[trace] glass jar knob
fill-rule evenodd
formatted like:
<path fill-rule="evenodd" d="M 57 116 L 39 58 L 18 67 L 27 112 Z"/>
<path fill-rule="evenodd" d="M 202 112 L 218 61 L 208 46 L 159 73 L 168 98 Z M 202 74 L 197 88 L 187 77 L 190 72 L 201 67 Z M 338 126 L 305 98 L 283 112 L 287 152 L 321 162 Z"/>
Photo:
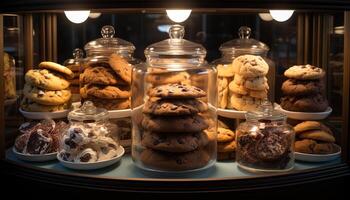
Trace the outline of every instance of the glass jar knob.
<path fill-rule="evenodd" d="M 101 34 L 103 38 L 113 38 L 115 33 L 115 28 L 114 30 L 113 26 L 107 25 L 105 26 L 103 26 L 101 30 Z"/>
<path fill-rule="evenodd" d="M 75 50 L 74 48 L 73 54 L 73 58 L 78 59 L 83 58 L 83 54 L 84 54 L 82 49 L 76 48 Z"/>
<path fill-rule="evenodd" d="M 90 101 L 86 101 L 83 103 L 83 107 L 82 105 L 81 110 L 85 113 L 90 115 L 95 114 L 97 110 L 93 103 Z"/>
<path fill-rule="evenodd" d="M 239 28 L 238 34 L 241 39 L 249 39 L 251 34 L 251 28 L 250 28 L 246 26 L 243 26 Z"/>
<path fill-rule="evenodd" d="M 184 37 L 185 31 L 184 27 L 180 25 L 176 24 L 177 25 L 172 25 L 169 29 L 169 35 L 171 39 L 182 39 Z"/>

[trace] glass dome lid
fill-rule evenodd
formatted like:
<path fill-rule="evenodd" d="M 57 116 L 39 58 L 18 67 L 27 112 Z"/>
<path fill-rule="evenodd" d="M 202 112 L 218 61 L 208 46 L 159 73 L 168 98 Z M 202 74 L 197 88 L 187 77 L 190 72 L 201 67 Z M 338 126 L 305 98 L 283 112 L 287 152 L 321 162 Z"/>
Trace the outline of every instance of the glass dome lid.
<path fill-rule="evenodd" d="M 247 54 L 260 55 L 265 54 L 269 51 L 269 47 L 264 43 L 254 39 L 250 38 L 251 34 L 251 30 L 249 27 L 243 26 L 241 27 L 240 27 L 238 32 L 239 38 L 226 42 L 221 45 L 219 49 L 222 53 L 243 54 Z"/>
<path fill-rule="evenodd" d="M 75 109 L 68 114 L 68 120 L 71 121 L 78 121 L 85 122 L 83 121 L 93 122 L 91 121 L 96 122 L 108 119 L 109 118 L 109 114 L 107 110 L 103 108 L 99 108 L 95 107 L 93 103 L 91 101 L 87 101 L 83 103 L 83 104 L 80 108 L 76 109 Z"/>
<path fill-rule="evenodd" d="M 83 59 L 84 53 L 82 49 L 78 48 L 77 48 L 73 50 L 73 58 L 69 59 L 67 59 L 64 63 L 65 66 L 69 65 L 73 65 L 78 63 L 82 61 Z"/>
<path fill-rule="evenodd" d="M 171 56 L 175 57 L 179 56 L 179 57 L 183 56 L 196 57 L 205 57 L 206 53 L 206 50 L 202 45 L 183 39 L 185 32 L 185 30 L 183 26 L 176 24 L 177 25 L 172 25 L 169 29 L 169 34 L 170 38 L 151 45 L 146 48 L 144 52 L 147 58 L 154 56 Z"/>
<path fill-rule="evenodd" d="M 132 52 L 135 50 L 135 46 L 131 43 L 122 39 L 115 37 L 114 38 L 115 30 L 112 26 L 108 25 L 102 27 L 101 32 L 102 38 L 99 38 L 95 40 L 88 42 L 84 47 L 85 51 L 89 52 L 110 51 L 118 52 L 123 51 Z"/>

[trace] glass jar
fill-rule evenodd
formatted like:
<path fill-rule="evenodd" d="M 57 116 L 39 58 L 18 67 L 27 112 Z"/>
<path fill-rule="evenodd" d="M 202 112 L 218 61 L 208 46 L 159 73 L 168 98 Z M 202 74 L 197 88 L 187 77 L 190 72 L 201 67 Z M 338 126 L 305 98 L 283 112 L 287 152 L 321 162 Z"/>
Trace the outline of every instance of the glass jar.
<path fill-rule="evenodd" d="M 80 91 L 82 102 L 89 100 L 93 102 L 98 107 L 102 107 L 108 110 L 113 110 L 130 109 L 130 97 L 131 73 L 133 65 L 139 63 L 139 61 L 131 56 L 136 48 L 132 43 L 126 41 L 119 38 L 114 38 L 115 31 L 112 26 L 103 26 L 101 32 L 102 38 L 97 39 L 89 42 L 84 46 L 86 53 L 86 57 L 84 66 L 84 70 L 80 77 L 81 90 Z"/>
<path fill-rule="evenodd" d="M 206 51 L 203 46 L 184 39 L 184 26 L 174 25 L 169 28 L 169 39 L 150 45 L 145 49 L 146 63 L 138 65 L 133 69 L 132 98 L 132 157 L 135 164 L 139 167 L 148 170 L 166 172 L 180 172 L 202 169 L 214 165 L 216 158 L 216 123 L 217 119 L 216 110 L 216 80 L 217 74 L 215 69 L 205 62 Z"/>
<path fill-rule="evenodd" d="M 72 95 L 72 102 L 79 102 L 80 100 L 80 94 L 79 77 L 81 73 L 83 70 L 83 59 L 84 53 L 82 49 L 77 48 L 73 50 L 73 58 L 69 59 L 66 60 L 63 65 L 70 69 L 72 72 L 73 70 L 74 75 L 73 79 L 70 79 L 70 88 Z"/>
<path fill-rule="evenodd" d="M 295 133 L 293 127 L 287 124 L 285 115 L 273 109 L 272 105 L 269 103 L 264 103 L 260 108 L 260 110 L 255 112 L 248 112 L 246 115 L 246 122 L 240 124 L 236 130 L 236 140 L 237 144 L 236 155 L 236 159 L 238 166 L 249 171 L 256 172 L 278 172 L 291 170 L 294 166 L 294 143 Z"/>
<path fill-rule="evenodd" d="M 106 109 L 95 107 L 91 101 L 86 101 L 81 107 L 72 111 L 68 114 L 69 128 L 61 138 L 60 153 L 61 158 L 66 161 L 88 163 L 102 161 L 111 159 L 117 156 L 117 151 L 119 144 L 117 132 L 118 127 L 115 125 L 109 122 L 108 113 Z"/>
<path fill-rule="evenodd" d="M 267 54 L 270 48 L 265 44 L 257 40 L 250 38 L 251 34 L 251 28 L 244 26 L 240 27 L 238 32 L 239 38 L 224 43 L 220 46 L 219 50 L 221 51 L 222 57 L 212 62 L 217 67 L 219 79 L 218 77 L 218 107 L 225 109 L 230 109 L 234 108 L 238 110 L 242 110 L 249 111 L 257 108 L 245 107 L 239 108 L 235 105 L 230 105 L 232 95 L 230 93 L 229 84 L 233 81 L 243 85 L 247 83 L 247 79 L 243 79 L 239 77 L 234 81 L 234 73 L 232 67 L 234 59 L 240 56 L 247 55 L 260 56 L 265 61 L 268 66 L 268 71 L 267 75 L 260 80 L 249 78 L 249 89 L 245 88 L 240 88 L 240 85 L 237 84 L 237 89 L 240 89 L 240 94 L 248 93 L 249 95 L 249 90 L 255 89 L 254 81 L 264 84 L 268 84 L 268 87 L 264 88 L 269 90 L 266 97 L 271 101 L 274 102 L 275 67 L 274 62 L 267 58 Z M 262 101 L 258 100 L 261 99 L 265 99 L 266 94 L 262 95 L 255 92 L 253 96 L 255 97 L 257 96 L 260 98 L 256 99 L 252 98 L 248 98 L 249 101 L 253 101 L 258 106 Z M 248 101 L 244 99 L 243 101 Z"/>

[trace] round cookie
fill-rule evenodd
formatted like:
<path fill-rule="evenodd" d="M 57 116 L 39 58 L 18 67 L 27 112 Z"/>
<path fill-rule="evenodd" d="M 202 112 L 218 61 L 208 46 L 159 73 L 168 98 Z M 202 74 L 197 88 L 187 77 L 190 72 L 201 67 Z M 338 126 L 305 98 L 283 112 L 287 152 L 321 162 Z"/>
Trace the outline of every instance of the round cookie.
<path fill-rule="evenodd" d="M 324 90 L 324 86 L 323 81 L 317 80 L 305 80 L 289 79 L 283 82 L 281 90 L 282 90 L 283 94 L 288 95 L 294 96 L 298 96 L 313 95 L 320 93 Z"/>
<path fill-rule="evenodd" d="M 298 152 L 310 154 L 330 154 L 339 151 L 339 149 L 332 143 L 319 143 L 314 140 L 310 139 L 304 139 L 302 140 L 296 141 L 294 145 L 295 151 Z"/>
<path fill-rule="evenodd" d="M 218 127 L 217 130 L 217 141 L 220 142 L 229 142 L 235 139 L 235 133 L 229 129 L 220 127 Z"/>
<path fill-rule="evenodd" d="M 156 169 L 174 171 L 181 171 L 186 170 L 197 169 L 206 166 L 210 160 L 210 156 L 204 151 L 200 149 L 193 151 L 185 153 L 177 153 L 177 154 L 165 152 L 158 151 L 149 149 L 146 149 L 141 152 L 140 158 L 141 162 L 145 165 Z"/>
<path fill-rule="evenodd" d="M 46 69 L 35 69 L 33 70 L 29 70 L 25 75 L 25 79 L 26 83 L 30 84 L 43 89 L 50 90 L 62 90 L 68 88 L 70 84 L 66 79 L 59 75 L 50 72 Z"/>
<path fill-rule="evenodd" d="M 125 59 L 120 56 L 116 54 L 112 54 L 110 57 L 109 62 L 110 67 L 124 80 L 129 84 L 131 84 L 131 79 L 132 67 Z"/>
<path fill-rule="evenodd" d="M 232 64 L 230 64 L 224 65 L 220 64 L 218 65 L 217 66 L 218 76 L 221 77 L 233 77 L 235 75 L 234 70 L 232 66 Z"/>
<path fill-rule="evenodd" d="M 147 101 L 146 102 L 143 108 L 143 113 L 156 115 L 167 116 L 168 116 L 191 115 L 200 112 L 204 112 L 208 110 L 208 108 L 207 104 L 202 101 L 195 99 L 173 99 L 175 100 L 164 99 L 152 98 Z"/>
<path fill-rule="evenodd" d="M 231 152 L 236 150 L 236 141 L 232 140 L 234 141 L 219 143 L 221 142 L 217 143 L 217 152 Z"/>
<path fill-rule="evenodd" d="M 88 84 L 86 85 L 80 89 L 80 93 L 83 98 L 87 98 L 90 96 L 91 96 L 103 99 L 120 99 L 129 98 L 130 96 L 130 91 L 125 88 L 113 86 L 109 86 L 95 85 Z"/>
<path fill-rule="evenodd" d="M 325 131 L 321 130 L 307 130 L 309 131 L 305 131 L 299 134 L 298 137 L 304 139 L 311 139 L 319 141 L 327 142 L 331 142 L 331 143 L 335 142 L 335 140 L 334 136 Z"/>
<path fill-rule="evenodd" d="M 323 130 L 333 135 L 332 131 L 326 126 L 320 122 L 318 121 L 305 121 L 298 124 L 294 127 L 294 129 L 296 133 L 297 134 L 301 133 L 305 131 L 312 130 Z"/>
<path fill-rule="evenodd" d="M 268 83 L 267 82 L 267 78 L 262 76 L 253 78 L 243 78 L 241 75 L 237 74 L 236 74 L 233 80 L 237 85 L 241 85 L 250 90 L 264 90 L 269 89 Z"/>
<path fill-rule="evenodd" d="M 163 85 L 152 88 L 149 91 L 149 96 L 153 97 L 170 98 L 198 98 L 206 96 L 206 93 L 202 90 L 201 89 L 194 86 L 185 85 L 177 84 L 166 84 L 168 85 Z"/>
<path fill-rule="evenodd" d="M 52 112 L 59 111 L 67 109 L 69 109 L 71 104 L 70 103 L 66 103 L 59 105 L 45 105 L 39 104 L 25 97 L 22 99 L 21 106 L 22 110 L 29 112 Z"/>
<path fill-rule="evenodd" d="M 182 134 L 174 133 L 173 134 L 169 133 L 167 134 L 152 132 L 144 131 L 142 137 L 141 144 L 146 147 L 156 150 L 169 152 L 180 153 L 189 152 L 195 150 L 201 146 L 205 146 L 208 142 L 208 138 L 207 134 L 203 133 L 204 132 L 192 133 L 186 133 Z"/>
<path fill-rule="evenodd" d="M 199 132 L 203 130 L 208 128 L 208 124 L 207 123 L 203 117 L 199 115 L 186 116 L 176 117 L 156 117 L 148 115 L 144 115 L 144 117 L 142 121 L 142 125 L 146 130 L 155 131 L 153 132 L 174 133 L 196 132 Z"/>
<path fill-rule="evenodd" d="M 269 67 L 268 65 L 262 57 L 253 55 L 243 55 L 234 59 L 232 65 L 233 70 L 235 74 L 238 74 L 242 76 L 242 77 L 251 78 L 262 76 L 264 76 L 268 73 Z"/>
<path fill-rule="evenodd" d="M 58 72 L 68 76 L 69 78 L 73 78 L 74 77 L 74 73 L 68 68 L 64 66 L 54 62 L 44 61 L 46 62 L 42 62 L 39 64 L 39 68 L 44 69 L 46 69 Z"/>
<path fill-rule="evenodd" d="M 130 108 L 131 104 L 131 102 L 129 98 L 121 99 L 111 99 L 113 100 L 95 98 L 86 98 L 88 99 L 84 99 L 84 101 L 92 101 L 95 106 L 100 108 L 104 108 L 108 110 L 117 110 L 126 109 Z"/>
<path fill-rule="evenodd" d="M 160 73 L 162 74 L 156 73 L 148 74 L 145 79 L 146 79 L 146 82 L 152 83 L 153 86 L 155 86 L 167 84 L 182 83 L 182 82 L 190 79 L 190 75 L 186 72 L 174 72 L 170 73 L 170 72 L 168 73 Z"/>
<path fill-rule="evenodd" d="M 56 91 L 43 90 L 25 83 L 23 90 L 23 93 L 25 97 L 37 103 L 45 105 L 61 105 L 69 101 L 71 97 L 71 91 L 69 90 L 54 90 Z"/>
<path fill-rule="evenodd" d="M 231 91 L 236 94 L 243 95 L 248 95 L 255 98 L 263 99 L 267 98 L 267 89 L 261 90 L 250 90 L 246 88 L 242 85 L 237 85 L 233 80 L 229 85 L 230 91 Z"/>
<path fill-rule="evenodd" d="M 221 108 L 225 109 L 227 107 L 228 99 L 228 78 L 224 77 L 218 77 L 218 104 L 219 108 Z"/>
<path fill-rule="evenodd" d="M 90 83 L 94 84 L 109 85 L 113 85 L 117 84 L 124 85 L 128 84 L 115 74 L 115 73 L 111 68 L 99 67 L 89 67 L 84 70 L 80 77 L 80 82 L 84 84 Z"/>
<path fill-rule="evenodd" d="M 231 94 L 230 100 L 228 106 L 228 108 L 232 108 L 243 111 L 254 111 L 258 109 L 259 107 L 264 101 L 263 99 L 255 98 L 248 96 L 244 96 L 235 94 Z"/>
<path fill-rule="evenodd" d="M 284 72 L 284 75 L 289 78 L 301 80 L 315 80 L 320 79 L 324 77 L 325 73 L 321 68 L 307 64 L 308 65 L 296 65 L 291 67 Z"/>
<path fill-rule="evenodd" d="M 320 93 L 316 95 L 304 97 L 296 97 L 290 96 L 282 97 L 281 100 L 281 104 L 280 104 L 283 109 L 291 111 L 304 112 L 322 112 L 326 110 L 328 106 L 328 102 Z"/>

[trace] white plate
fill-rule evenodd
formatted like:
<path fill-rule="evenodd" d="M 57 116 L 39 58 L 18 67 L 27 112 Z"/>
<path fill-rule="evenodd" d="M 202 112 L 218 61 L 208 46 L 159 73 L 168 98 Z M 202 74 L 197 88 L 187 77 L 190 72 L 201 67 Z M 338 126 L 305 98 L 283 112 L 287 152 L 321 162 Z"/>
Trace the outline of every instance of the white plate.
<path fill-rule="evenodd" d="M 50 112 L 29 112 L 25 111 L 20 108 L 19 110 L 22 115 L 26 118 L 31 119 L 39 119 L 37 120 L 46 119 L 57 119 L 66 118 L 68 114 L 71 110 L 69 109 L 64 110 L 60 111 Z"/>
<path fill-rule="evenodd" d="M 41 154 L 43 155 L 37 154 L 25 154 L 18 152 L 13 146 L 12 150 L 17 158 L 24 161 L 39 162 L 43 162 L 48 161 L 55 160 L 57 156 L 57 152 L 46 154 Z"/>
<path fill-rule="evenodd" d="M 108 111 L 109 115 L 109 118 L 114 119 L 129 117 L 131 117 L 131 109 L 123 109 L 121 110 L 110 110 Z M 72 104 L 73 108 L 75 109 L 80 107 L 81 105 L 81 103 L 80 102 L 76 102 Z"/>
<path fill-rule="evenodd" d="M 327 108 L 326 111 L 322 112 L 297 112 L 284 110 L 280 105 L 276 104 L 275 105 L 275 109 L 278 110 L 286 115 L 287 115 L 288 118 L 300 120 L 321 120 L 326 118 L 331 114 L 332 110 L 331 106 Z"/>
<path fill-rule="evenodd" d="M 121 159 L 125 152 L 124 148 L 120 145 L 118 149 L 117 150 L 117 156 L 109 160 L 94 162 L 96 163 L 78 163 L 70 162 L 63 160 L 60 156 L 60 154 L 57 154 L 57 158 L 63 166 L 64 166 L 71 169 L 80 170 L 94 170 L 99 169 L 112 165 L 116 163 Z"/>
<path fill-rule="evenodd" d="M 220 116 L 228 118 L 245 119 L 245 114 L 248 112 L 246 111 L 240 111 L 233 109 L 224 109 L 218 108 L 217 110 L 217 114 Z"/>
<path fill-rule="evenodd" d="M 297 152 L 295 152 L 295 159 L 300 161 L 313 162 L 322 162 L 331 161 L 340 158 L 341 154 L 341 148 L 337 145 L 336 145 L 339 149 L 339 151 L 335 153 L 329 154 L 309 154 Z"/>

